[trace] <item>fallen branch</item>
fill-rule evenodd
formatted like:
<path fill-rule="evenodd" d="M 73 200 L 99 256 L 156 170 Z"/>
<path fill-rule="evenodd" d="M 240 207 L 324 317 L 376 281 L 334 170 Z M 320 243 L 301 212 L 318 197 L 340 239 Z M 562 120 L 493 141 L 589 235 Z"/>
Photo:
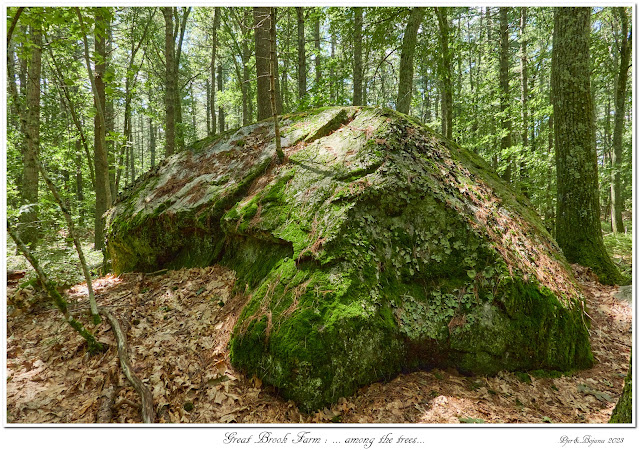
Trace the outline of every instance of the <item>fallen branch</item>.
<path fill-rule="evenodd" d="M 110 423 L 112 419 L 112 414 L 113 414 L 116 389 L 114 385 L 110 385 L 110 386 L 102 391 L 102 395 L 103 399 L 97 414 L 96 423 Z"/>
<path fill-rule="evenodd" d="M 131 383 L 141 399 L 141 409 L 142 421 L 145 423 L 154 423 L 155 417 L 152 394 L 148 387 L 144 385 L 140 378 L 133 372 L 128 354 L 128 347 L 125 334 L 123 332 L 119 322 L 115 316 L 108 310 L 101 308 L 100 313 L 106 317 L 109 322 L 116 337 L 118 352 L 121 368 L 129 382 Z"/>

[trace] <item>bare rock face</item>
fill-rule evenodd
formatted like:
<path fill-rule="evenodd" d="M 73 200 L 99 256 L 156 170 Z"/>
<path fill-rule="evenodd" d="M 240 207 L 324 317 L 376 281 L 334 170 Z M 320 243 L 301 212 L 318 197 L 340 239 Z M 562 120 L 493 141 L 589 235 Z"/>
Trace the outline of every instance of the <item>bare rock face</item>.
<path fill-rule="evenodd" d="M 272 123 L 265 121 L 196 145 L 193 149 L 170 157 L 156 170 L 133 186 L 108 213 L 107 247 L 115 271 L 144 271 L 221 263 L 235 270 L 248 299 L 231 340 L 231 359 L 235 365 L 273 385 L 308 411 L 352 394 L 358 387 L 411 369 L 452 366 L 466 373 L 493 374 L 501 370 L 553 369 L 558 371 L 591 366 L 592 362 L 583 298 L 568 264 L 533 210 L 501 181 L 481 158 L 455 145 L 406 116 L 386 109 L 342 107 L 316 110 L 284 117 L 281 124 L 286 161 L 276 165 Z"/>

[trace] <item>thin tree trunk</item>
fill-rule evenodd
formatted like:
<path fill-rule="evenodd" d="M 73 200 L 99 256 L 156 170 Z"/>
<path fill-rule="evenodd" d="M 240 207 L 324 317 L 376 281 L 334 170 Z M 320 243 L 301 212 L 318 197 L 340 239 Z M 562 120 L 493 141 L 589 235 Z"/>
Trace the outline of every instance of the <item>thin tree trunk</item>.
<path fill-rule="evenodd" d="M 183 41 L 185 33 L 187 19 L 192 8 L 190 6 L 184 10 L 179 27 L 179 39 L 175 51 L 175 67 L 174 71 L 175 77 L 175 113 L 176 129 L 175 127 L 176 145 L 179 152 L 185 147 L 185 140 L 183 119 L 182 110 L 182 90 L 179 81 L 179 70 Z"/>
<path fill-rule="evenodd" d="M 305 45 L 304 22 L 304 7 L 296 7 L 297 21 L 297 39 L 298 61 L 298 104 L 303 105 L 307 90 L 306 75 L 306 58 Z"/>
<path fill-rule="evenodd" d="M 115 184 L 116 167 L 115 166 L 115 142 L 109 139 L 106 143 L 106 151 L 108 164 L 109 180 L 109 196 L 112 203 L 117 195 L 117 190 Z M 105 114 L 105 135 L 108 136 L 115 131 L 115 114 L 113 96 L 110 95 L 106 97 Z M 107 43 L 106 54 L 110 56 L 113 54 L 113 30 L 110 19 L 107 22 Z M 110 58 L 107 58 L 105 71 L 109 71 Z"/>
<path fill-rule="evenodd" d="M 452 72 L 451 58 L 448 41 L 450 32 L 447 14 L 447 8 L 436 7 L 435 10 L 438 20 L 440 31 L 440 43 L 442 54 L 440 62 L 440 76 L 442 87 L 442 133 L 447 139 L 452 139 L 453 117 L 452 84 L 451 76 Z"/>
<path fill-rule="evenodd" d="M 218 110 L 219 128 L 219 132 L 222 133 L 225 131 L 225 116 L 223 108 L 220 103 Z M 217 86 L 218 92 L 222 93 L 223 89 L 223 69 L 221 64 L 219 64 L 218 67 Z"/>
<path fill-rule="evenodd" d="M 156 156 L 156 129 L 153 123 L 152 118 L 149 118 L 149 140 L 150 160 L 151 168 L 155 166 L 156 160 L 155 162 Z"/>
<path fill-rule="evenodd" d="M 211 91 L 210 80 L 208 77 L 205 81 L 206 97 L 206 130 L 207 136 L 212 135 L 211 130 Z"/>
<path fill-rule="evenodd" d="M 216 98 L 215 93 L 216 66 L 217 46 L 218 41 L 217 36 L 220 24 L 221 16 L 221 7 L 214 7 L 214 14 L 212 34 L 211 65 L 211 75 L 210 98 L 210 125 L 209 134 L 215 135 L 217 131 L 216 119 L 215 102 Z M 207 123 L 209 122 L 207 118 Z M 208 83 L 207 88 L 208 90 Z"/>
<path fill-rule="evenodd" d="M 529 154 L 530 150 L 528 147 L 528 67 L 526 26 L 527 18 L 527 7 L 521 7 L 520 24 L 520 66 L 521 88 L 522 129 L 522 144 L 524 155 Z M 529 196 L 528 182 L 529 184 L 525 155 L 520 162 L 520 169 L 519 173 L 521 182 L 521 193 L 527 197 Z"/>
<path fill-rule="evenodd" d="M 362 104 L 362 80 L 363 76 L 362 57 L 362 46 L 363 8 L 359 7 L 354 7 L 354 23 L 353 46 L 354 51 L 353 60 L 353 105 L 358 106 Z"/>
<path fill-rule="evenodd" d="M 509 38 L 508 7 L 500 7 L 500 49 L 499 68 L 500 96 L 501 127 L 504 134 L 502 138 L 500 147 L 503 155 L 512 145 L 512 122 L 510 118 L 509 111 L 510 92 L 509 91 Z M 508 163 L 507 168 L 501 177 L 509 183 L 512 179 L 512 157 L 507 157 Z"/>
<path fill-rule="evenodd" d="M 76 201 L 80 227 L 84 227 L 84 217 L 85 213 L 84 208 L 84 193 L 83 186 L 82 163 L 82 159 L 81 155 L 82 151 L 82 144 L 80 139 L 76 139 L 75 143 L 76 181 Z"/>
<path fill-rule="evenodd" d="M 623 198 L 621 186 L 621 177 L 620 173 L 622 164 L 623 154 L 623 138 L 625 115 L 625 105 L 628 74 L 632 49 L 630 39 L 629 41 L 628 19 L 625 7 L 617 7 L 613 10 L 618 14 L 621 25 L 621 45 L 619 69 L 615 92 L 615 109 L 612 158 L 611 189 L 611 208 L 612 228 L 613 232 L 624 232 L 624 228 L 622 216 L 623 206 Z"/>
<path fill-rule="evenodd" d="M 417 34 L 425 13 L 425 8 L 420 7 L 416 7 L 411 9 L 410 15 L 405 29 L 402 44 L 399 73 L 399 80 L 398 95 L 396 103 L 396 110 L 409 115 L 412 98 L 414 66 L 414 53 L 417 40 Z"/>
<path fill-rule="evenodd" d="M 74 243 L 80 262 L 87 286 L 91 313 L 95 325 L 99 324 L 101 321 L 92 285 L 92 281 L 91 277 L 81 244 L 75 231 L 75 227 L 69 211 L 59 194 L 58 190 L 49 177 L 47 172 L 38 159 L 36 161 L 39 171 L 47 185 L 55 200 L 62 212 L 67 224 L 69 233 Z"/>
<path fill-rule="evenodd" d="M 103 345 L 76 319 L 70 314 L 67 302 L 56 289 L 54 283 L 50 281 L 41 268 L 37 260 L 28 248 L 16 233 L 11 225 L 7 221 L 7 231 L 16 244 L 20 252 L 24 255 L 36 272 L 41 283 L 47 291 L 54 302 L 63 315 L 67 323 L 83 337 L 88 345 L 88 350 L 90 354 L 95 354 L 103 351 Z"/>
<path fill-rule="evenodd" d="M 176 67 L 175 60 L 175 38 L 173 32 L 174 25 L 173 22 L 173 7 L 161 7 L 165 22 L 165 50 L 166 70 L 165 113 L 165 139 L 166 143 L 165 152 L 165 156 L 170 156 L 175 153 L 176 139 L 176 114 L 175 110 L 177 90 L 177 78 L 175 72 Z"/>
<path fill-rule="evenodd" d="M 275 12 L 275 7 L 270 7 L 270 26 L 269 30 L 270 50 L 270 94 L 271 106 L 274 124 L 275 141 L 277 158 L 281 163 L 284 159 L 284 155 L 282 151 L 281 144 L 276 96 L 276 86 L 275 82 L 276 78 L 275 70 L 277 62 L 276 57 L 276 35 Z"/>
<path fill-rule="evenodd" d="M 314 30 L 315 56 L 315 90 L 317 98 L 321 98 L 320 93 L 320 88 L 322 80 L 322 73 L 321 50 L 321 31 L 320 29 L 322 16 L 321 15 L 321 11 L 318 7 L 317 15 L 316 19 L 314 23 Z"/>

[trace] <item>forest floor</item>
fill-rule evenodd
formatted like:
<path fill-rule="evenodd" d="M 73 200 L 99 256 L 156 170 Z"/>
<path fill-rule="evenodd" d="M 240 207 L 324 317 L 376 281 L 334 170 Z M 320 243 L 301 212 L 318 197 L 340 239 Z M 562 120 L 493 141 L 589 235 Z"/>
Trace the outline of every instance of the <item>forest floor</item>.
<path fill-rule="evenodd" d="M 401 374 L 387 382 L 374 383 L 332 406 L 312 414 L 302 414 L 293 402 L 286 401 L 255 377 L 248 378 L 230 366 L 227 347 L 231 331 L 245 301 L 241 296 L 230 296 L 235 275 L 227 269 L 216 266 L 208 268 L 185 269 L 154 276 L 139 274 L 104 277 L 93 281 L 99 306 L 110 308 L 122 321 L 127 332 L 134 370 L 153 391 L 158 421 L 162 423 L 331 423 L 606 423 L 622 390 L 630 356 L 632 310 L 629 290 L 600 285 L 586 269 L 575 266 L 576 274 L 585 292 L 592 323 L 590 333 L 596 364 L 590 369 L 552 378 L 540 373 L 518 373 L 502 372 L 493 377 L 465 377 L 453 370 L 433 370 Z M 82 340 L 62 319 L 60 313 L 31 287 L 21 289 L 8 286 L 7 350 L 7 419 L 9 423 L 94 423 L 103 399 L 103 392 L 113 384 L 117 388 L 112 423 L 135 423 L 141 420 L 136 393 L 120 372 L 113 334 L 107 322 L 98 325 L 95 332 L 100 340 L 109 344 L 109 351 L 89 358 Z M 66 291 L 76 315 L 88 310 L 87 285 L 77 284 Z"/>

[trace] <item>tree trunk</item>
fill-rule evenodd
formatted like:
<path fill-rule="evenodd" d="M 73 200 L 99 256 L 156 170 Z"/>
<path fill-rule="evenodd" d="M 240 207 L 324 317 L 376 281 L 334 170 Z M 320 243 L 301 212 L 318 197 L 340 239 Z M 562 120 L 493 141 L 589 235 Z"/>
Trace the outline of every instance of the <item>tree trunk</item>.
<path fill-rule="evenodd" d="M 557 169 L 557 241 L 569 262 L 591 267 L 604 285 L 622 282 L 622 277 L 608 255 L 604 246 L 600 222 L 600 212 L 594 118 L 590 79 L 590 7 L 560 7 L 555 9 L 551 75 L 552 85 L 552 101 L 554 113 L 555 157 Z"/>
<path fill-rule="evenodd" d="M 499 7 L 500 17 L 500 45 L 499 68 L 500 100 L 501 126 L 504 135 L 501 139 L 501 144 L 502 156 L 512 145 L 512 122 L 510 118 L 509 111 L 510 92 L 509 91 L 509 38 L 508 7 Z M 507 156 L 508 164 L 502 178 L 508 182 L 512 181 L 512 158 Z"/>
<path fill-rule="evenodd" d="M 416 7 L 411 9 L 410 15 L 405 29 L 402 44 L 400 62 L 398 95 L 396 105 L 396 110 L 409 115 L 412 98 L 414 65 L 414 55 L 417 38 L 417 34 L 425 13 L 425 8 L 420 7 Z"/>
<path fill-rule="evenodd" d="M 164 16 L 165 24 L 165 51 L 166 69 L 165 112 L 165 139 L 166 143 L 165 150 L 165 156 L 169 156 L 175 153 L 176 137 L 175 125 L 176 114 L 175 110 L 177 90 L 177 78 L 175 72 L 175 41 L 173 31 L 173 7 L 162 7 L 161 9 Z"/>
<path fill-rule="evenodd" d="M 54 283 L 49 281 L 39 264 L 31 252 L 11 226 L 7 222 L 7 231 L 16 244 L 19 250 L 29 262 L 36 272 L 38 278 L 49 294 L 53 299 L 56 306 L 61 312 L 68 324 L 82 336 L 86 341 L 88 345 L 88 350 L 90 354 L 96 354 L 103 351 L 103 345 L 77 320 L 71 315 L 68 309 L 68 304 L 55 287 Z"/>
<path fill-rule="evenodd" d="M 220 104 L 218 109 L 219 131 L 222 134 L 225 130 L 225 118 L 224 111 L 221 104 Z M 218 92 L 222 93 L 223 89 L 223 69 L 221 64 L 218 65 L 217 86 Z"/>
<path fill-rule="evenodd" d="M 210 124 L 211 122 L 209 133 L 215 135 L 217 131 L 215 104 L 215 80 L 217 44 L 217 36 L 220 24 L 221 16 L 221 7 L 215 7 L 214 14 L 212 35 L 211 64 L 211 75 L 210 98 Z"/>
<path fill-rule="evenodd" d="M 180 64 L 182 47 L 186 26 L 187 19 L 191 10 L 191 6 L 184 10 L 179 27 L 179 38 L 178 43 L 175 49 L 175 70 L 174 68 L 175 82 L 175 132 L 176 146 L 178 151 L 184 150 L 185 145 L 185 139 L 182 109 L 182 90 L 179 81 L 179 68 Z"/>
<path fill-rule="evenodd" d="M 276 55 L 276 37 L 275 8 L 271 6 L 270 11 L 270 25 L 269 30 L 270 52 L 270 93 L 271 107 L 273 119 L 277 159 L 281 163 L 284 159 L 284 155 L 281 148 L 281 143 L 278 116 L 276 82 L 276 66 L 277 62 Z"/>
<path fill-rule="evenodd" d="M 38 219 L 38 203 L 39 197 L 38 186 L 39 174 L 36 160 L 39 156 L 40 138 L 40 93 L 41 71 L 42 36 L 39 24 L 34 24 L 30 28 L 30 54 L 28 66 L 26 90 L 24 138 L 25 142 L 23 158 L 24 164 L 22 196 L 24 205 L 30 205 L 25 213 L 21 214 L 20 220 L 23 225 L 20 231 L 20 237 L 33 251 L 36 247 L 39 234 Z"/>
<path fill-rule="evenodd" d="M 526 165 L 526 155 L 530 153 L 528 146 L 528 71 L 527 66 L 528 62 L 527 55 L 527 39 L 526 35 L 527 7 L 521 7 L 520 24 L 520 66 L 521 88 L 522 140 L 522 144 L 524 156 L 521 160 L 519 173 L 521 182 L 521 193 L 527 197 L 529 196 L 528 183 L 528 171 Z"/>
<path fill-rule="evenodd" d="M 625 7 L 617 7 L 613 9 L 619 16 L 621 24 L 621 44 L 619 70 L 615 92 L 615 108 L 613 142 L 611 184 L 611 206 L 612 232 L 624 232 L 624 227 L 622 218 L 623 204 L 623 200 L 621 185 L 621 177 L 620 172 L 622 164 L 623 152 L 623 138 L 625 115 L 625 106 L 628 71 L 630 66 L 631 50 L 631 43 L 628 38 L 629 34 L 628 29 L 628 19 Z"/>
<path fill-rule="evenodd" d="M 321 32 L 320 28 L 322 19 L 321 11 L 318 7 L 316 19 L 314 23 L 314 33 L 315 53 L 315 90 L 317 98 L 321 98 L 320 93 L 320 89 L 322 77 L 321 65 L 322 67 L 321 58 L 321 37 L 320 39 Z"/>
<path fill-rule="evenodd" d="M 353 46 L 354 51 L 353 60 L 353 105 L 358 106 L 362 104 L 362 81 L 363 77 L 362 56 L 362 37 L 363 19 L 362 15 L 363 9 L 362 7 L 354 7 L 354 23 Z"/>
<path fill-rule="evenodd" d="M 304 23 L 304 7 L 296 7 L 297 19 L 297 36 L 298 58 L 298 104 L 303 105 L 307 89 L 306 76 L 306 57 L 305 46 Z"/>
<path fill-rule="evenodd" d="M 84 218 L 85 214 L 84 209 L 84 193 L 83 186 L 82 163 L 82 144 L 80 139 L 76 139 L 75 144 L 75 159 L 76 167 L 75 171 L 76 177 L 76 199 L 77 211 L 79 219 L 79 226 L 82 227 L 84 226 Z"/>
<path fill-rule="evenodd" d="M 436 7 L 435 9 L 438 20 L 440 31 L 440 42 L 442 54 L 440 61 L 440 76 L 442 87 L 442 133 L 447 139 L 452 139 L 453 114 L 452 87 L 452 66 L 448 40 L 449 38 L 449 27 L 446 8 Z"/>
<path fill-rule="evenodd" d="M 270 20 L 270 7 L 253 7 L 255 33 L 254 34 L 257 81 L 257 120 L 260 121 L 265 119 L 271 117 L 270 92 L 270 66 L 269 62 L 270 48 L 269 40 Z"/>
<path fill-rule="evenodd" d="M 95 235 L 95 240 L 94 244 L 96 249 L 102 249 L 104 245 L 104 214 L 111 205 L 111 191 L 110 186 L 108 158 L 106 144 L 106 113 L 105 109 L 106 103 L 104 75 L 105 75 L 107 55 L 106 50 L 106 34 L 109 18 L 109 12 L 104 8 L 96 8 L 95 19 L 95 93 L 94 106 L 99 112 L 94 119 L 94 161 L 96 180 Z"/>
<path fill-rule="evenodd" d="M 206 128 L 207 136 L 212 135 L 211 130 L 211 89 L 210 80 L 208 77 L 205 81 L 206 97 Z M 215 123 L 215 118 L 214 121 Z"/>
<path fill-rule="evenodd" d="M 106 150 L 109 169 L 109 180 L 110 194 L 111 202 L 117 195 L 117 190 L 115 184 L 116 169 L 115 158 L 115 142 L 109 139 L 106 143 Z M 113 95 L 106 96 L 105 113 L 105 130 L 106 136 L 115 131 L 115 115 Z M 113 30 L 110 19 L 107 22 L 107 47 L 106 51 L 109 56 L 113 54 Z M 106 71 L 110 71 L 109 65 L 110 59 L 106 60 Z"/>
<path fill-rule="evenodd" d="M 337 89 L 335 77 L 335 71 L 334 64 L 336 48 L 336 38 L 335 33 L 331 33 L 331 55 L 330 53 L 331 62 L 329 70 L 330 82 L 330 100 L 332 105 L 337 104 Z"/>
<path fill-rule="evenodd" d="M 156 150 L 156 130 L 152 118 L 149 118 L 149 140 L 150 160 L 151 168 L 155 166 Z"/>

